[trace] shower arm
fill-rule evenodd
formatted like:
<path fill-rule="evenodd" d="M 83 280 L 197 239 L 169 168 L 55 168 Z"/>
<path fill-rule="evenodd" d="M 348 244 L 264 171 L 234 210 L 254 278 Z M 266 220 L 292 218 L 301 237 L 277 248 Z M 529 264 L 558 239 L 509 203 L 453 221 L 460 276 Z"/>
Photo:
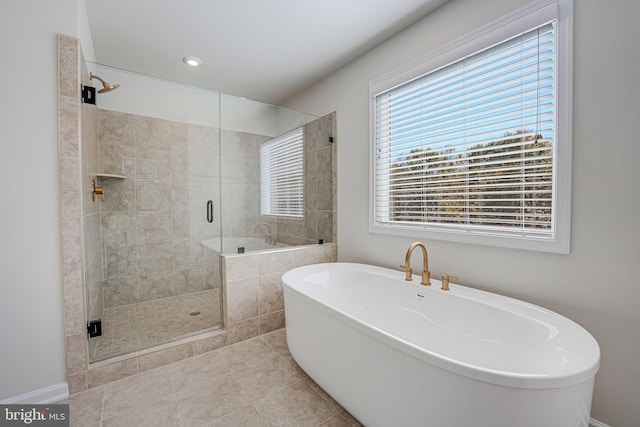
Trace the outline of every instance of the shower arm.
<path fill-rule="evenodd" d="M 93 74 L 94 73 L 90 73 L 90 79 L 94 79 L 94 78 L 98 80 L 102 83 L 103 87 L 108 87 L 109 85 L 105 80 L 98 76 Z"/>

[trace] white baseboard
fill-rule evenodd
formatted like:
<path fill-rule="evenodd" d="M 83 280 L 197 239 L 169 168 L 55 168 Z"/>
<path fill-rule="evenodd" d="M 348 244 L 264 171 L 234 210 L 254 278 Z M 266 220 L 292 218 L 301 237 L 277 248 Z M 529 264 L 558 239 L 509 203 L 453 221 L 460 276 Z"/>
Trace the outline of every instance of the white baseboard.
<path fill-rule="evenodd" d="M 589 427 L 610 427 L 610 426 L 592 418 L 591 418 L 589 423 Z"/>
<path fill-rule="evenodd" d="M 60 383 L 40 389 L 25 393 L 21 395 L 13 397 L 0 401 L 0 404 L 49 404 L 58 402 L 65 399 L 69 396 L 68 387 L 67 383 Z"/>

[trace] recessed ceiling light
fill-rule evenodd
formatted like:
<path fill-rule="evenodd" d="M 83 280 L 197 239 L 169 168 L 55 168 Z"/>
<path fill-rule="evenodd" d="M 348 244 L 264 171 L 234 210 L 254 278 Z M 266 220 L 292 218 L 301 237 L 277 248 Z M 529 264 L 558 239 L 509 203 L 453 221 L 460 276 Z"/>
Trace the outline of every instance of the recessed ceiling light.
<path fill-rule="evenodd" d="M 203 61 L 199 58 L 194 56 L 186 56 L 182 59 L 185 64 L 186 64 L 192 67 L 197 67 L 201 65 Z"/>

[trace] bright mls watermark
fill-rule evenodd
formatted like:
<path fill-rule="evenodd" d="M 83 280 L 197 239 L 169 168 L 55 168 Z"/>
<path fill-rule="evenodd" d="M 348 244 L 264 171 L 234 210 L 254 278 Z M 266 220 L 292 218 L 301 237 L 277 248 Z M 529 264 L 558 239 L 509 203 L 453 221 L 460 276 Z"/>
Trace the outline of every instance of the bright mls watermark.
<path fill-rule="evenodd" d="M 11 426 L 44 426 L 69 427 L 69 404 L 29 405 L 11 404 L 9 405 L 0 405 L 0 427 Z"/>

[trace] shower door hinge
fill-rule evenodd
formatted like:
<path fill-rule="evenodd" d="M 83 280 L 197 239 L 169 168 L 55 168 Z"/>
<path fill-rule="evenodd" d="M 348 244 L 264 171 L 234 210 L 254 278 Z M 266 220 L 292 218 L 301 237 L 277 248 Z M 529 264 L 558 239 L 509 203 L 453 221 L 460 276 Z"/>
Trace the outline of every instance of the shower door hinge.
<path fill-rule="evenodd" d="M 96 92 L 94 87 L 90 86 L 85 86 L 83 85 L 81 90 L 83 103 L 96 105 Z"/>
<path fill-rule="evenodd" d="M 101 320 L 99 319 L 97 320 L 93 320 L 88 322 L 87 327 L 89 338 L 97 337 L 102 335 L 102 329 Z"/>

